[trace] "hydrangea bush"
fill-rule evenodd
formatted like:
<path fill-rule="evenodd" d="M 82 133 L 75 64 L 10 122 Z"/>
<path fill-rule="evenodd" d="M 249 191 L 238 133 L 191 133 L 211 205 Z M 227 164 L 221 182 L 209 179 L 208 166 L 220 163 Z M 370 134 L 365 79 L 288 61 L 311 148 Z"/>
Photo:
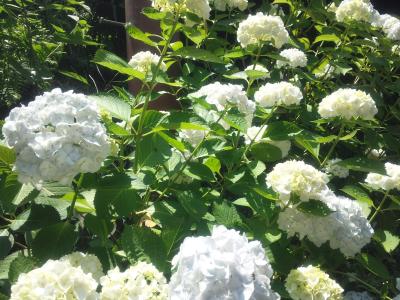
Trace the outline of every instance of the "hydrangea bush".
<path fill-rule="evenodd" d="M 400 299 L 399 215 L 400 201 L 399 66 L 400 20 L 394 16 L 380 14 L 368 0 L 321 1 L 279 0 L 262 2 L 215 0 L 154 0 L 142 13 L 160 25 L 160 34 L 148 33 L 132 24 L 125 25 L 129 35 L 147 45 L 151 50 L 137 53 L 127 61 L 104 49 L 96 51 L 92 63 L 116 73 L 112 89 L 93 95 L 55 89 L 38 96 L 26 106 L 14 108 L 2 124 L 2 140 L 0 146 L 0 206 L 1 212 L 0 251 L 0 299 L 146 299 L 199 300 L 225 299 L 244 300 L 277 299 L 311 300 L 322 299 Z M 181 106 L 181 110 L 157 111 L 149 104 L 165 94 L 173 95 Z M 123 86 L 126 80 L 141 81 L 141 89 L 133 96 Z"/>

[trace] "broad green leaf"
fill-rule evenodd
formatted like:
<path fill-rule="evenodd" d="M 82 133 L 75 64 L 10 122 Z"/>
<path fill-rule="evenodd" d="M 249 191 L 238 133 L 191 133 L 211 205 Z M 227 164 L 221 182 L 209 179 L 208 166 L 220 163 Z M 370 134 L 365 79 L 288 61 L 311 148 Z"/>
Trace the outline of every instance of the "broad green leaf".
<path fill-rule="evenodd" d="M 248 123 L 244 114 L 236 113 L 227 113 L 223 118 L 229 125 L 238 130 L 244 133 L 246 132 L 248 127 Z"/>
<path fill-rule="evenodd" d="M 314 41 L 313 44 L 323 41 L 333 42 L 337 44 L 338 43 L 342 40 L 337 36 L 334 34 L 323 34 L 318 36 L 317 36 Z"/>
<path fill-rule="evenodd" d="M 150 167 L 158 165 L 168 160 L 172 153 L 171 148 L 167 142 L 157 134 L 153 134 L 142 137 L 136 146 L 136 158 L 139 166 L 141 167 L 146 166 Z"/>
<path fill-rule="evenodd" d="M 135 26 L 131 24 L 127 24 L 125 27 L 126 31 L 131 38 L 132 36 L 132 38 L 140 41 L 150 46 L 155 47 L 157 46 L 157 43 L 153 42 L 149 37 L 149 34 L 144 33 L 142 30 Z"/>
<path fill-rule="evenodd" d="M 7 231 L 9 230 L 1 230 L 0 233 L 0 260 L 4 259 L 9 253 L 14 243 L 14 239 L 12 235 Z"/>
<path fill-rule="evenodd" d="M 85 84 L 85 85 L 89 85 L 89 84 L 86 78 L 80 75 L 75 72 L 71 71 L 60 71 L 58 72 L 68 77 L 72 78 L 81 82 Z"/>
<path fill-rule="evenodd" d="M 340 138 L 340 140 L 344 141 L 352 139 L 357 133 L 358 131 L 358 129 L 355 130 L 348 134 Z"/>
<path fill-rule="evenodd" d="M 14 205 L 18 206 L 26 202 L 35 198 L 39 193 L 39 191 L 34 188 L 31 184 L 23 184 L 21 187 L 21 188 L 18 193 L 12 201 Z"/>
<path fill-rule="evenodd" d="M 97 189 L 94 201 L 97 216 L 101 218 L 107 219 L 112 218 L 115 214 L 120 217 L 128 216 L 135 211 L 142 209 L 144 205 L 136 191 L 130 188 L 124 188 L 116 186 L 114 187 L 100 187 Z"/>
<path fill-rule="evenodd" d="M 159 10 L 152 7 L 145 7 L 142 13 L 147 17 L 154 20 L 161 20 L 165 19 L 167 14 L 164 12 L 160 12 Z"/>
<path fill-rule="evenodd" d="M 42 261 L 50 259 L 57 259 L 62 256 L 70 253 L 73 249 L 78 238 L 78 234 L 75 230 L 75 227 L 68 222 L 63 222 L 41 229 L 36 235 L 33 241 L 32 246 L 32 251 L 34 256 Z"/>
<path fill-rule="evenodd" d="M 92 234 L 96 235 L 104 242 L 106 241 L 113 228 L 113 224 L 111 223 L 110 219 L 104 219 L 90 214 L 86 214 L 84 222 L 85 226 Z"/>
<path fill-rule="evenodd" d="M 367 269 L 374 274 L 386 280 L 391 278 L 392 277 L 389 272 L 385 265 L 377 258 L 371 255 L 366 253 L 363 253 L 357 256 L 357 260 Z"/>
<path fill-rule="evenodd" d="M 251 161 L 247 166 L 251 171 L 254 176 L 257 177 L 260 175 L 265 171 L 266 167 L 264 163 L 260 161 Z"/>
<path fill-rule="evenodd" d="M 397 236 L 386 230 L 383 230 L 380 229 L 376 230 L 373 238 L 377 241 L 382 245 L 386 252 L 390 254 L 392 252 L 397 248 L 400 242 L 400 238 Z"/>
<path fill-rule="evenodd" d="M 381 162 L 376 160 L 365 158 L 367 157 L 353 157 L 355 158 L 346 159 L 337 163 L 339 165 L 347 168 L 353 170 L 363 172 L 373 172 L 385 175 L 385 170 L 384 163 Z"/>
<path fill-rule="evenodd" d="M 105 110 L 111 114 L 111 116 L 119 119 L 125 121 L 129 121 L 129 120 L 131 113 L 131 108 L 129 104 L 118 98 L 111 95 L 103 94 L 101 95 L 97 95 L 89 96 L 89 99 L 97 103 L 97 105 Z"/>
<path fill-rule="evenodd" d="M 325 203 L 320 201 L 311 199 L 312 200 L 304 201 L 306 202 L 301 202 L 297 207 L 298 210 L 304 213 L 322 217 L 327 216 L 333 212 Z"/>
<path fill-rule="evenodd" d="M 16 155 L 14 150 L 8 147 L 1 143 L 0 144 L 0 161 L 4 162 L 5 164 L 10 165 L 14 163 L 16 158 Z"/>
<path fill-rule="evenodd" d="M 210 156 L 210 157 L 206 158 L 208 159 L 203 163 L 208 167 L 209 167 L 212 172 L 215 173 L 219 173 L 221 168 L 221 162 L 215 157 Z"/>
<path fill-rule="evenodd" d="M 9 279 L 11 283 L 15 283 L 18 279 L 19 275 L 23 273 L 26 273 L 38 267 L 38 263 L 34 258 L 30 257 L 22 256 L 18 256 L 11 262 L 8 275 Z"/>
<path fill-rule="evenodd" d="M 192 218 L 196 220 L 200 220 L 207 212 L 208 208 L 205 203 L 200 194 L 196 193 L 193 191 L 185 191 L 177 194 L 177 196 L 180 203 L 186 211 Z"/>
<path fill-rule="evenodd" d="M 277 147 L 266 142 L 255 143 L 251 148 L 250 153 L 258 160 L 271 162 L 279 160 L 282 158 L 282 154 L 281 149 Z"/>
<path fill-rule="evenodd" d="M 184 144 L 181 142 L 171 137 L 167 134 L 160 131 L 160 132 L 156 133 L 162 138 L 169 144 L 176 149 L 182 152 L 186 149 Z"/>
<path fill-rule="evenodd" d="M 220 224 L 224 225 L 229 228 L 236 228 L 237 226 L 241 226 L 243 222 L 235 206 L 228 202 L 224 200 L 225 201 L 223 201 L 219 203 L 214 203 L 213 209 L 212 213 L 217 223 Z"/>
<path fill-rule="evenodd" d="M 374 204 L 372 200 L 369 196 L 367 192 L 365 191 L 360 187 L 353 185 L 347 185 L 340 190 L 342 191 L 358 201 L 366 203 L 370 207 L 374 207 Z"/>
<path fill-rule="evenodd" d="M 284 121 L 278 121 L 270 124 L 268 126 L 264 135 L 264 136 L 268 137 L 272 140 L 286 140 L 294 138 L 294 137 L 302 132 L 302 129 L 300 128 L 295 124 L 290 122 Z"/>
<path fill-rule="evenodd" d="M 0 280 L 7 280 L 10 266 L 13 260 L 20 255 L 21 252 L 16 251 L 16 252 L 13 253 L 9 255 L 5 258 L 0 260 Z"/>
<path fill-rule="evenodd" d="M 213 173 L 208 167 L 201 163 L 197 162 L 189 162 L 187 166 L 184 171 L 184 174 L 188 175 L 188 176 L 198 180 L 202 180 L 213 181 L 215 180 Z"/>
<path fill-rule="evenodd" d="M 184 47 L 179 49 L 173 53 L 175 56 L 179 56 L 185 58 L 216 63 L 223 64 L 224 64 L 224 61 L 212 52 L 203 49 L 192 47 Z"/>
<path fill-rule="evenodd" d="M 39 229 L 56 223 L 60 221 L 60 216 L 56 209 L 50 206 L 46 205 L 32 205 L 31 207 L 17 216 L 15 220 L 10 224 L 10 228 L 14 231 L 29 231 Z"/>

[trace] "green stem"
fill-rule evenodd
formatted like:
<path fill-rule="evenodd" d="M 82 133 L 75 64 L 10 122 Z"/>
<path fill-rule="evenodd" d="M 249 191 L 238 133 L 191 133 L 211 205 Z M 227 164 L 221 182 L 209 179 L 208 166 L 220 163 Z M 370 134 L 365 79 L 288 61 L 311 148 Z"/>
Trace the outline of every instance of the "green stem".
<path fill-rule="evenodd" d="M 83 180 L 83 173 L 82 173 L 79 178 L 78 181 L 74 187 L 74 195 L 71 204 L 69 212 L 68 210 L 67 220 L 71 220 L 73 216 L 74 208 L 79 194 L 79 190 Z"/>
<path fill-rule="evenodd" d="M 338 143 L 339 142 L 345 128 L 345 124 L 343 122 L 342 124 L 339 131 L 338 135 L 335 139 L 325 158 L 321 164 L 321 167 L 323 167 L 327 162 L 331 156 Z"/>
<path fill-rule="evenodd" d="M 372 222 L 376 217 L 383 207 L 385 203 L 388 198 L 389 192 L 389 190 L 385 192 L 384 196 L 379 205 L 377 208 L 374 213 L 369 220 L 369 222 Z"/>

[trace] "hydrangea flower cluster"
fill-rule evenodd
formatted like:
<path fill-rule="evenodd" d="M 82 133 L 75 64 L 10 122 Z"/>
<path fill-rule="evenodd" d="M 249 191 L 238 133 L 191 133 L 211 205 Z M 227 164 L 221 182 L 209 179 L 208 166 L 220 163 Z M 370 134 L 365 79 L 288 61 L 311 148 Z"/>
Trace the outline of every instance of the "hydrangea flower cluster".
<path fill-rule="evenodd" d="M 307 201 L 310 199 L 318 199 L 323 191 L 328 190 L 327 184 L 329 180 L 328 176 L 324 173 L 319 171 L 312 166 L 307 164 L 302 161 L 291 160 L 282 163 L 276 164 L 272 171 L 266 175 L 266 184 L 279 194 L 279 199 L 286 205 L 290 199 L 292 193 L 298 195 L 302 201 Z"/>
<path fill-rule="evenodd" d="M 248 0 L 213 0 L 214 5 L 216 10 L 223 11 L 230 10 L 236 8 L 237 8 L 242 11 L 243 11 L 247 8 L 248 4 Z"/>
<path fill-rule="evenodd" d="M 6 119 L 2 131 L 7 144 L 15 149 L 17 156 L 15 168 L 18 173 L 18 180 L 23 183 L 31 183 L 38 187 L 45 181 L 56 181 L 66 185 L 70 184 L 75 176 L 80 173 L 95 172 L 100 168 L 103 161 L 108 155 L 111 150 L 105 128 L 99 121 L 99 112 L 97 106 L 83 94 L 76 94 L 70 91 L 64 93 L 59 89 L 55 89 L 50 92 L 46 92 L 42 96 L 38 96 L 26 106 L 14 108 Z"/>
<path fill-rule="evenodd" d="M 158 65 L 160 58 L 161 57 L 148 51 L 141 51 L 132 56 L 132 57 L 128 63 L 131 67 L 140 72 L 146 74 L 150 74 L 152 66 L 155 67 Z M 161 70 L 166 71 L 166 65 L 162 62 L 161 61 L 160 68 Z"/>
<path fill-rule="evenodd" d="M 299 67 L 303 67 L 307 66 L 307 57 L 304 52 L 295 48 L 289 48 L 291 49 L 286 49 L 280 52 L 280 56 L 281 56 L 287 59 L 288 61 L 277 60 L 277 67 L 280 68 L 287 65 L 293 68 Z"/>
<path fill-rule="evenodd" d="M 245 137 L 245 144 L 249 145 L 251 142 L 256 143 L 261 141 L 267 143 L 280 149 L 282 155 L 281 157 L 283 158 L 287 156 L 290 150 L 291 146 L 291 145 L 290 141 L 286 140 L 278 141 L 272 140 L 268 138 L 263 138 L 263 136 L 267 128 L 267 125 L 265 125 L 261 127 L 255 126 L 253 126 L 247 129 L 247 131 L 244 137 Z"/>
<path fill-rule="evenodd" d="M 247 98 L 246 92 L 243 90 L 243 86 L 239 85 L 227 84 L 222 84 L 219 82 L 214 82 L 216 83 L 209 84 L 202 87 L 196 92 L 191 94 L 194 97 L 205 97 L 205 100 L 210 104 L 215 105 L 218 111 L 223 111 L 231 106 L 235 106 L 242 113 L 246 115 L 246 119 L 250 125 L 251 123 L 255 109 L 255 103 Z"/>
<path fill-rule="evenodd" d="M 172 263 L 174 272 L 171 278 L 170 285 L 171 300 L 192 299 L 205 299 L 212 300 L 235 299 L 261 300 L 280 299 L 279 295 L 272 291 L 270 285 L 270 279 L 273 273 L 272 269 L 265 255 L 264 249 L 258 241 L 249 242 L 245 236 L 234 230 L 229 230 L 222 226 L 214 226 L 211 236 L 189 237 L 184 240 L 177 255 L 173 258 Z"/>
<path fill-rule="evenodd" d="M 372 25 L 382 29 L 382 30 L 386 35 L 389 39 L 396 40 L 400 40 L 400 21 L 399 19 L 388 14 L 386 14 L 380 15 L 380 14 L 376 12 L 376 16 L 373 21 Z"/>
<path fill-rule="evenodd" d="M 256 13 L 258 14 L 253 15 L 249 15 L 248 18 L 240 23 L 238 29 L 237 34 L 237 38 L 240 43 L 242 47 L 246 47 L 250 45 L 255 45 L 267 42 L 271 42 L 275 48 L 281 48 L 283 44 L 287 43 L 289 40 L 289 35 L 287 31 L 284 26 L 282 19 L 278 16 L 274 16 L 266 15 L 260 12 Z"/>
<path fill-rule="evenodd" d="M 359 118 L 367 120 L 372 120 L 378 111 L 376 107 L 375 103 L 371 96 L 366 93 L 362 91 L 348 88 L 344 89 L 340 89 L 334 92 L 323 99 L 320 103 L 318 108 L 318 112 L 322 118 L 326 118 L 339 117 L 349 120 L 353 118 Z"/>
<path fill-rule="evenodd" d="M 302 93 L 298 87 L 288 82 L 283 81 L 276 83 L 268 83 L 260 87 L 258 91 L 256 91 L 254 97 L 256 102 L 263 107 L 272 107 L 276 105 L 288 106 L 295 105 L 299 105 L 303 97 Z"/>
<path fill-rule="evenodd" d="M 182 13 L 188 11 L 204 19 L 209 19 L 211 9 L 208 0 L 152 0 L 152 6 L 157 9 L 164 12 L 170 12 L 174 14 L 180 12 L 178 13 Z"/>
<path fill-rule="evenodd" d="M 362 292 L 348 291 L 350 292 L 346 292 L 346 293 L 344 296 L 344 300 L 374 300 L 374 298 L 367 292 Z"/>
<path fill-rule="evenodd" d="M 118 267 L 108 271 L 107 275 L 102 277 L 100 281 L 102 288 L 100 295 L 100 300 L 129 299 L 156 300 L 168 300 L 168 285 L 164 275 L 160 272 L 151 264 L 143 262 L 139 262 L 138 264 L 129 268 L 125 271 L 121 272 Z"/>
<path fill-rule="evenodd" d="M 329 240 L 331 249 L 339 249 L 345 256 L 353 256 L 361 250 L 370 241 L 374 231 L 366 218 L 363 216 L 361 207 L 357 202 L 344 197 L 335 196 L 330 190 L 320 195 L 318 200 L 320 200 L 326 204 L 332 212 L 327 216 L 317 216 L 304 213 L 293 207 L 289 207 L 280 213 L 278 220 L 279 228 L 286 231 L 289 236 L 299 235 L 300 239 L 306 237 L 318 247 Z"/>
<path fill-rule="evenodd" d="M 346 168 L 337 164 L 342 160 L 338 158 L 330 160 L 329 160 L 326 165 L 325 169 L 327 173 L 340 178 L 344 178 L 348 177 L 349 173 L 349 170 Z"/>
<path fill-rule="evenodd" d="M 179 137 L 190 144 L 194 147 L 201 143 L 206 136 L 207 135 L 207 131 L 203 130 L 195 130 L 187 129 L 183 129 L 179 131 Z"/>
<path fill-rule="evenodd" d="M 66 260 L 61 261 L 49 260 L 41 267 L 20 275 L 16 283 L 11 288 L 11 300 L 23 300 L 28 299 L 32 300 L 55 299 L 88 300 L 98 300 L 98 295 L 96 291 L 98 284 L 94 278 L 89 274 L 84 272 L 81 267 L 74 267 Z"/>
<path fill-rule="evenodd" d="M 287 278 L 285 286 L 289 294 L 293 300 L 313 300 L 317 299 L 342 300 L 343 298 L 342 294 L 343 290 L 340 285 L 330 278 L 328 274 L 324 272 L 320 269 L 311 265 L 304 267 L 300 267 L 291 271 Z"/>
<path fill-rule="evenodd" d="M 375 10 L 369 0 L 345 0 L 340 3 L 335 12 L 336 14 L 336 19 L 341 22 L 348 20 L 352 20 L 370 22 Z"/>
<path fill-rule="evenodd" d="M 73 267 L 80 267 L 83 271 L 84 273 L 92 275 L 93 279 L 94 278 L 98 283 L 100 279 L 104 274 L 103 271 L 102 266 L 97 256 L 91 254 L 87 254 L 80 252 L 74 252 L 72 253 L 67 255 L 61 258 L 60 257 L 60 261 L 68 261 L 71 265 Z"/>
<path fill-rule="evenodd" d="M 376 173 L 369 173 L 366 178 L 365 182 L 369 184 L 372 188 L 377 189 L 382 189 L 388 191 L 395 189 L 400 190 L 400 165 L 398 165 L 390 163 L 385 163 L 385 165 L 386 175 L 384 175 Z"/>

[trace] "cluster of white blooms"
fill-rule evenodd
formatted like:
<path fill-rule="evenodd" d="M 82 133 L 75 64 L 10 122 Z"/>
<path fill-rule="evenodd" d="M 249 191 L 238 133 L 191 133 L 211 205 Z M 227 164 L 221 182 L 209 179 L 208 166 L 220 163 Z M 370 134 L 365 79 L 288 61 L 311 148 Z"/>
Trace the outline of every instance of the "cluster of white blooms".
<path fill-rule="evenodd" d="M 206 136 L 208 131 L 202 130 L 183 129 L 179 131 L 179 137 L 190 144 L 194 147 L 201 143 Z"/>
<path fill-rule="evenodd" d="M 325 97 L 319 104 L 318 111 L 322 118 L 342 117 L 343 118 L 349 120 L 353 118 L 359 118 L 367 120 L 372 120 L 378 111 L 374 101 L 370 95 L 362 91 L 348 88 L 340 89 Z"/>
<path fill-rule="evenodd" d="M 349 173 L 349 171 L 347 168 L 337 164 L 341 161 L 343 161 L 341 159 L 337 158 L 328 161 L 326 166 L 325 169 L 327 173 L 340 178 L 344 178 L 348 177 Z"/>
<path fill-rule="evenodd" d="M 394 189 L 400 190 L 400 165 L 398 165 L 390 163 L 385 163 L 385 165 L 386 175 L 384 175 L 376 173 L 369 173 L 366 178 L 365 182 L 369 184 L 372 188 L 377 189 L 383 189 L 387 191 Z"/>
<path fill-rule="evenodd" d="M 277 60 L 277 67 L 280 68 L 287 65 L 293 68 L 300 67 L 305 67 L 307 64 L 307 57 L 304 52 L 295 48 L 289 48 L 291 49 L 286 49 L 280 52 L 280 56 L 281 56 L 287 59 L 288 61 Z"/>
<path fill-rule="evenodd" d="M 269 77 L 269 73 L 268 69 L 263 66 L 259 64 L 254 65 L 256 66 L 252 65 L 251 65 L 245 68 L 245 71 L 256 71 L 261 72 L 266 74 L 258 78 L 260 78 L 261 79 Z"/>
<path fill-rule="evenodd" d="M 237 8 L 242 11 L 243 11 L 247 8 L 248 4 L 248 0 L 213 0 L 214 5 L 217 10 L 222 11 L 230 10 L 236 8 Z"/>
<path fill-rule="evenodd" d="M 165 12 L 178 13 L 182 13 L 188 11 L 204 19 L 209 19 L 211 9 L 208 0 L 152 0 L 152 6 L 160 10 Z"/>
<path fill-rule="evenodd" d="M 350 292 L 346 292 L 346 293 L 344 296 L 344 300 L 374 300 L 374 298 L 367 292 L 362 292 L 348 291 Z"/>
<path fill-rule="evenodd" d="M 132 56 L 128 64 L 133 68 L 138 71 L 145 74 L 150 73 L 151 73 L 152 66 L 155 67 L 158 65 L 160 58 L 161 57 L 148 51 L 141 51 Z M 162 62 L 161 61 L 160 68 L 161 70 L 166 71 L 166 65 Z"/>
<path fill-rule="evenodd" d="M 95 103 L 91 101 L 84 94 L 76 94 L 70 91 L 64 93 L 59 89 L 55 89 L 50 92 L 46 92 L 42 96 L 38 96 L 26 106 L 14 108 L 6 119 L 2 131 L 8 146 L 13 147 L 17 154 L 15 168 L 18 173 L 18 180 L 23 183 L 31 183 L 38 187 L 45 181 L 56 181 L 66 185 L 70 184 L 75 176 L 80 173 L 95 172 L 100 168 L 103 161 L 108 155 L 111 150 L 104 126 L 100 123 L 98 109 Z"/>
<path fill-rule="evenodd" d="M 300 267 L 291 271 L 287 278 L 285 286 L 290 296 L 294 300 L 342 300 L 343 298 L 342 294 L 344 289 L 334 280 L 329 277 L 329 275 L 317 267 L 310 265 L 305 267 Z"/>
<path fill-rule="evenodd" d="M 245 236 L 234 230 L 229 230 L 222 226 L 214 226 L 211 236 L 189 237 L 184 240 L 180 247 L 179 253 L 173 258 L 172 263 L 174 272 L 170 282 L 170 300 L 193 299 L 222 300 L 226 299 L 267 300 L 280 299 L 279 295 L 272 291 L 270 285 L 270 279 L 273 273 L 272 269 L 265 255 L 264 249 L 258 241 L 249 242 Z"/>
<path fill-rule="evenodd" d="M 118 267 L 108 271 L 107 275 L 102 277 L 100 281 L 102 288 L 100 295 L 100 300 L 129 299 L 154 300 L 168 300 L 168 285 L 166 279 L 162 273 L 160 272 L 151 264 L 143 262 L 139 262 L 137 265 L 129 267 L 126 271 L 121 272 Z"/>
<path fill-rule="evenodd" d="M 96 281 L 91 275 L 84 272 L 81 267 L 73 267 L 67 260 L 61 261 L 49 260 L 41 267 L 20 275 L 16 283 L 11 288 L 11 300 L 23 300 L 28 299 L 32 300 L 55 299 L 84 300 L 98 300 L 98 295 L 96 291 L 98 284 Z"/>
<path fill-rule="evenodd" d="M 330 190 L 321 194 L 318 199 L 325 203 L 333 213 L 326 216 L 317 216 L 304 213 L 293 207 L 289 207 L 280 213 L 278 221 L 279 228 L 286 231 L 289 236 L 299 235 L 300 239 L 306 237 L 318 247 L 329 240 L 331 249 L 339 249 L 345 256 L 353 256 L 359 252 L 365 245 L 369 243 L 374 232 L 368 220 L 363 216 L 361 207 L 357 202 L 344 197 L 335 196 Z"/>
<path fill-rule="evenodd" d="M 261 141 L 267 143 L 280 149 L 282 155 L 281 157 L 283 158 L 287 156 L 289 152 L 290 151 L 291 145 L 290 141 L 286 140 L 279 141 L 268 139 L 270 138 L 263 138 L 263 136 L 267 128 L 267 125 L 265 125 L 261 127 L 255 126 L 248 128 L 246 134 L 244 135 L 245 139 L 245 144 L 249 145 L 251 142 L 256 143 L 260 142 Z"/>
<path fill-rule="evenodd" d="M 279 193 L 279 198 L 285 204 L 289 201 L 292 193 L 298 195 L 302 201 L 307 201 L 310 199 L 318 199 L 318 198 L 322 192 L 328 189 L 327 184 L 329 180 L 327 174 L 319 171 L 312 166 L 307 164 L 302 161 L 290 160 L 276 165 L 271 172 L 267 174 L 266 179 L 267 186 L 272 188 L 275 192 Z"/>
<path fill-rule="evenodd" d="M 335 11 L 336 15 L 336 19 L 340 22 L 347 20 L 351 20 L 362 21 L 370 22 L 375 10 L 369 0 L 343 0 L 340 4 Z"/>
<path fill-rule="evenodd" d="M 288 106 L 301 104 L 300 103 L 303 96 L 300 89 L 296 86 L 288 82 L 283 81 L 276 83 L 268 83 L 260 87 L 258 91 L 256 91 L 254 97 L 256 102 L 257 102 L 263 107 L 272 107 L 276 105 Z"/>
<path fill-rule="evenodd" d="M 287 31 L 282 20 L 279 16 L 275 16 L 265 15 L 259 11 L 256 15 L 249 15 L 248 18 L 240 23 L 238 29 L 237 34 L 237 38 L 243 48 L 249 45 L 255 45 L 259 44 L 270 41 L 275 48 L 281 48 L 283 44 L 287 43 L 289 40 L 289 35 Z"/>
<path fill-rule="evenodd" d="M 384 150 L 382 149 L 371 149 L 368 153 L 368 150 L 367 150 L 366 154 L 367 152 L 367 157 L 370 159 L 380 159 L 381 157 L 385 157 L 386 155 Z"/>
<path fill-rule="evenodd" d="M 61 258 L 60 261 L 67 261 L 74 267 L 81 267 L 84 273 L 92 275 L 93 278 L 97 281 L 99 281 L 102 276 L 104 275 L 103 271 L 102 266 L 97 256 L 91 254 L 87 254 L 79 252 L 74 252 Z"/>
<path fill-rule="evenodd" d="M 243 85 L 223 84 L 219 82 L 214 82 L 216 83 L 209 84 L 202 87 L 196 92 L 191 94 L 194 97 L 205 97 L 205 100 L 210 104 L 215 105 L 218 111 L 223 111 L 231 106 L 235 106 L 241 113 L 245 114 L 247 120 L 250 125 L 256 107 L 254 102 L 248 99 L 246 93 L 243 89 Z"/>
<path fill-rule="evenodd" d="M 381 28 L 388 38 L 394 40 L 400 40 L 400 21 L 399 19 L 388 14 L 379 15 L 379 13 L 376 13 L 376 15 L 371 25 Z"/>
<path fill-rule="evenodd" d="M 335 70 L 335 67 L 329 64 L 329 63 L 324 66 L 323 70 L 316 72 L 315 75 L 318 78 L 327 78 L 325 79 L 331 78 Z"/>

